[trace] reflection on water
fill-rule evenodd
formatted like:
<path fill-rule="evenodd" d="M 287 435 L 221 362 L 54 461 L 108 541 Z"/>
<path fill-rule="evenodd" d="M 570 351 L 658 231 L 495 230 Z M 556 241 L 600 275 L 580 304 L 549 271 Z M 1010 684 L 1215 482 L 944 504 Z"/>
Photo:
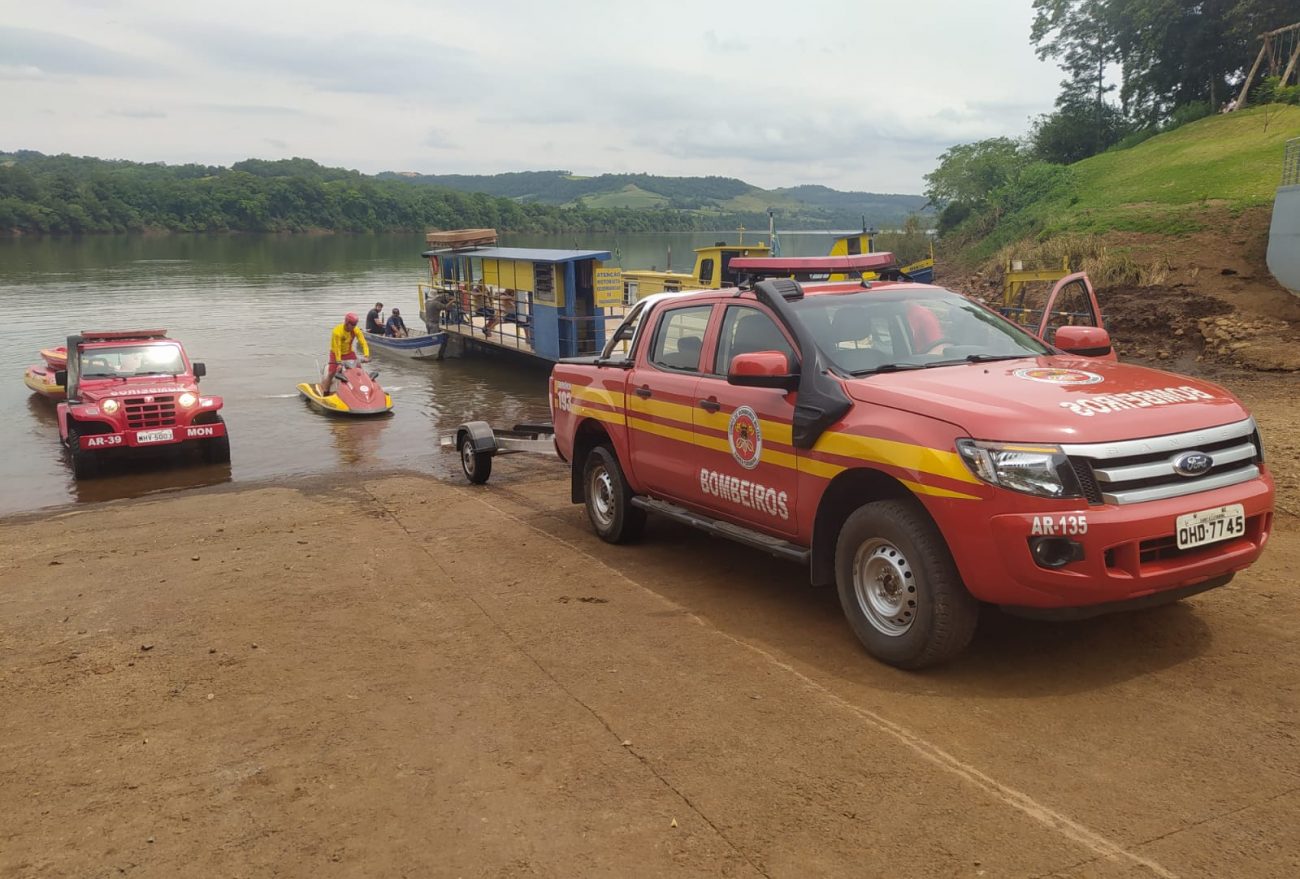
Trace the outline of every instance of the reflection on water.
<path fill-rule="evenodd" d="M 395 403 L 392 417 L 378 420 L 334 420 L 311 409 L 298 398 L 296 384 L 318 379 L 332 328 L 347 311 L 365 311 L 376 301 L 405 309 L 417 307 L 416 284 L 426 278 L 423 236 L 174 235 L 170 236 L 106 236 L 69 239 L 0 239 L 0 311 L 6 318 L 7 343 L 0 347 L 0 432 L 6 453 L 0 456 L 0 514 L 77 500 L 97 500 L 233 480 L 265 479 L 346 469 L 409 468 L 450 476 L 458 472 L 456 459 L 439 451 L 439 435 L 472 418 L 503 425 L 547 420 L 546 371 L 481 358 L 430 363 L 377 352 L 373 361 Z M 192 359 L 207 362 L 204 393 L 222 396 L 233 451 L 230 469 L 201 467 L 192 457 L 156 469 L 157 462 L 130 462 L 98 479 L 76 485 L 59 442 L 53 404 L 31 394 L 22 381 L 24 367 L 39 360 L 39 350 L 83 330 L 164 327 L 185 344 Z M 677 269 L 691 269 L 691 248 L 735 235 L 706 233 L 689 235 L 502 237 L 503 246 L 609 249 L 627 268 L 663 267 L 669 247 Z M 794 255 L 825 253 L 830 237 L 800 236 L 785 242 Z"/>
<path fill-rule="evenodd" d="M 229 464 L 213 465 L 198 464 L 192 458 L 186 461 L 132 460 L 120 461 L 108 466 L 98 478 L 78 481 L 68 478 L 75 500 L 81 502 L 94 502 L 126 497 L 138 497 L 161 492 L 221 484 L 232 481 L 232 470 Z"/>
<path fill-rule="evenodd" d="M 366 464 L 379 458 L 381 432 L 389 426 L 392 413 L 366 418 L 349 418 L 334 416 L 324 416 L 330 419 L 330 426 L 339 464 L 348 465 Z"/>

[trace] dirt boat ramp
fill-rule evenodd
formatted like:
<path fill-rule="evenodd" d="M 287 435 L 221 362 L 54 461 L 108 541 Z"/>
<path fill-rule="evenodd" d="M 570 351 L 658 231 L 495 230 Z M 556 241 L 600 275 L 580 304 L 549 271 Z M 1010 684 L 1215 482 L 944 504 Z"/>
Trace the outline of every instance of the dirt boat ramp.
<path fill-rule="evenodd" d="M 337 876 L 759 876 L 1290 877 L 1300 874 L 1300 593 L 1300 529 L 1285 515 L 1263 562 L 1230 585 L 1168 608 L 1071 624 L 1027 622 L 988 612 L 971 649 L 950 666 L 905 674 L 868 659 L 841 618 L 833 592 L 808 588 L 802 570 L 667 522 L 653 522 L 642 545 L 610 548 L 592 537 L 559 463 L 504 458 L 490 485 L 477 488 L 410 474 L 217 488 L 8 519 L 0 527 L 0 875 L 8 877 Z"/>

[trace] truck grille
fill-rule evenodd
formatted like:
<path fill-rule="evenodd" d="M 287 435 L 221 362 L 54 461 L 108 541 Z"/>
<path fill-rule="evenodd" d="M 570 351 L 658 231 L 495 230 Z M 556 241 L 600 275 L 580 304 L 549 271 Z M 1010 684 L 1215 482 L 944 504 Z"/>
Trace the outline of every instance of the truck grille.
<path fill-rule="evenodd" d="M 1253 418 L 1232 424 L 1184 433 L 1111 443 L 1071 444 L 1062 446 L 1089 504 L 1129 504 L 1193 494 L 1247 481 L 1259 477 L 1262 449 Z M 1175 460 L 1187 452 L 1202 452 L 1211 459 L 1211 466 L 1197 476 L 1185 476 L 1175 470 Z"/>
<path fill-rule="evenodd" d="M 174 395 L 158 395 L 160 396 L 126 398 L 124 402 L 128 428 L 146 428 L 172 426 L 176 423 L 175 412 L 176 404 Z"/>

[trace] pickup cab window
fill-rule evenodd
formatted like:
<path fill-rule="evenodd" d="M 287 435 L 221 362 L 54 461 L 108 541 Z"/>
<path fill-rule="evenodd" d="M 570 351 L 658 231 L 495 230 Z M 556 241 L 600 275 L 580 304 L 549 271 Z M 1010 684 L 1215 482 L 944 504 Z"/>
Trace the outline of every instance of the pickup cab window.
<path fill-rule="evenodd" d="M 655 366 L 675 370 L 698 371 L 702 349 L 713 305 L 703 305 L 673 309 L 665 312 L 660 320 L 656 333 L 650 359 Z"/>
<path fill-rule="evenodd" d="M 797 360 L 794 350 L 773 319 L 765 313 L 752 307 L 732 306 L 727 309 L 723 320 L 714 370 L 716 375 L 726 375 L 729 371 L 731 362 L 737 355 L 772 350 L 779 351 L 785 355 L 792 367 Z"/>
<path fill-rule="evenodd" d="M 839 295 L 809 296 L 793 305 L 801 320 L 808 326 L 819 346 L 840 370 L 856 376 L 880 371 L 941 367 L 964 363 L 1011 359 L 1048 354 L 1050 349 L 1027 332 L 968 299 L 938 289 L 922 293 L 883 290 Z"/>

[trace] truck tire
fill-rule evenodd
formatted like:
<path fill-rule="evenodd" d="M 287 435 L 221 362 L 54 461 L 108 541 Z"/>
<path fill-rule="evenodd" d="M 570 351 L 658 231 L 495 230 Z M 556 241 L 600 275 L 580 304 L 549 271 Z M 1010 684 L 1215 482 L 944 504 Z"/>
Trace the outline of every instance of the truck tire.
<path fill-rule="evenodd" d="M 202 461 L 207 464 L 229 464 L 231 460 L 229 435 L 223 435 L 219 437 L 201 442 L 200 453 Z M 224 420 L 218 415 L 212 423 L 224 424 Z"/>
<path fill-rule="evenodd" d="M 887 500 L 865 504 L 849 516 L 838 535 L 835 558 L 836 583 L 843 611 L 855 634 L 871 655 L 886 663 L 905 669 L 919 669 L 945 662 L 966 647 L 975 631 L 979 610 L 978 602 L 967 592 L 941 533 L 915 501 L 909 500 Z"/>
<path fill-rule="evenodd" d="M 67 441 L 74 478 L 79 480 L 91 478 L 98 474 L 99 467 L 99 461 L 96 453 L 80 448 L 80 442 L 81 432 L 75 427 L 69 427 Z"/>
<path fill-rule="evenodd" d="M 625 479 L 615 454 L 609 446 L 601 445 L 592 448 L 585 460 L 583 482 L 585 507 L 594 530 L 602 540 L 615 544 L 631 542 L 639 538 L 645 527 L 646 511 L 631 504 L 632 493 Z"/>
<path fill-rule="evenodd" d="M 476 451 L 474 438 L 467 433 L 462 437 L 459 451 L 463 473 L 471 484 L 483 484 L 487 482 L 491 474 L 493 457 L 491 453 L 482 451 Z"/>

